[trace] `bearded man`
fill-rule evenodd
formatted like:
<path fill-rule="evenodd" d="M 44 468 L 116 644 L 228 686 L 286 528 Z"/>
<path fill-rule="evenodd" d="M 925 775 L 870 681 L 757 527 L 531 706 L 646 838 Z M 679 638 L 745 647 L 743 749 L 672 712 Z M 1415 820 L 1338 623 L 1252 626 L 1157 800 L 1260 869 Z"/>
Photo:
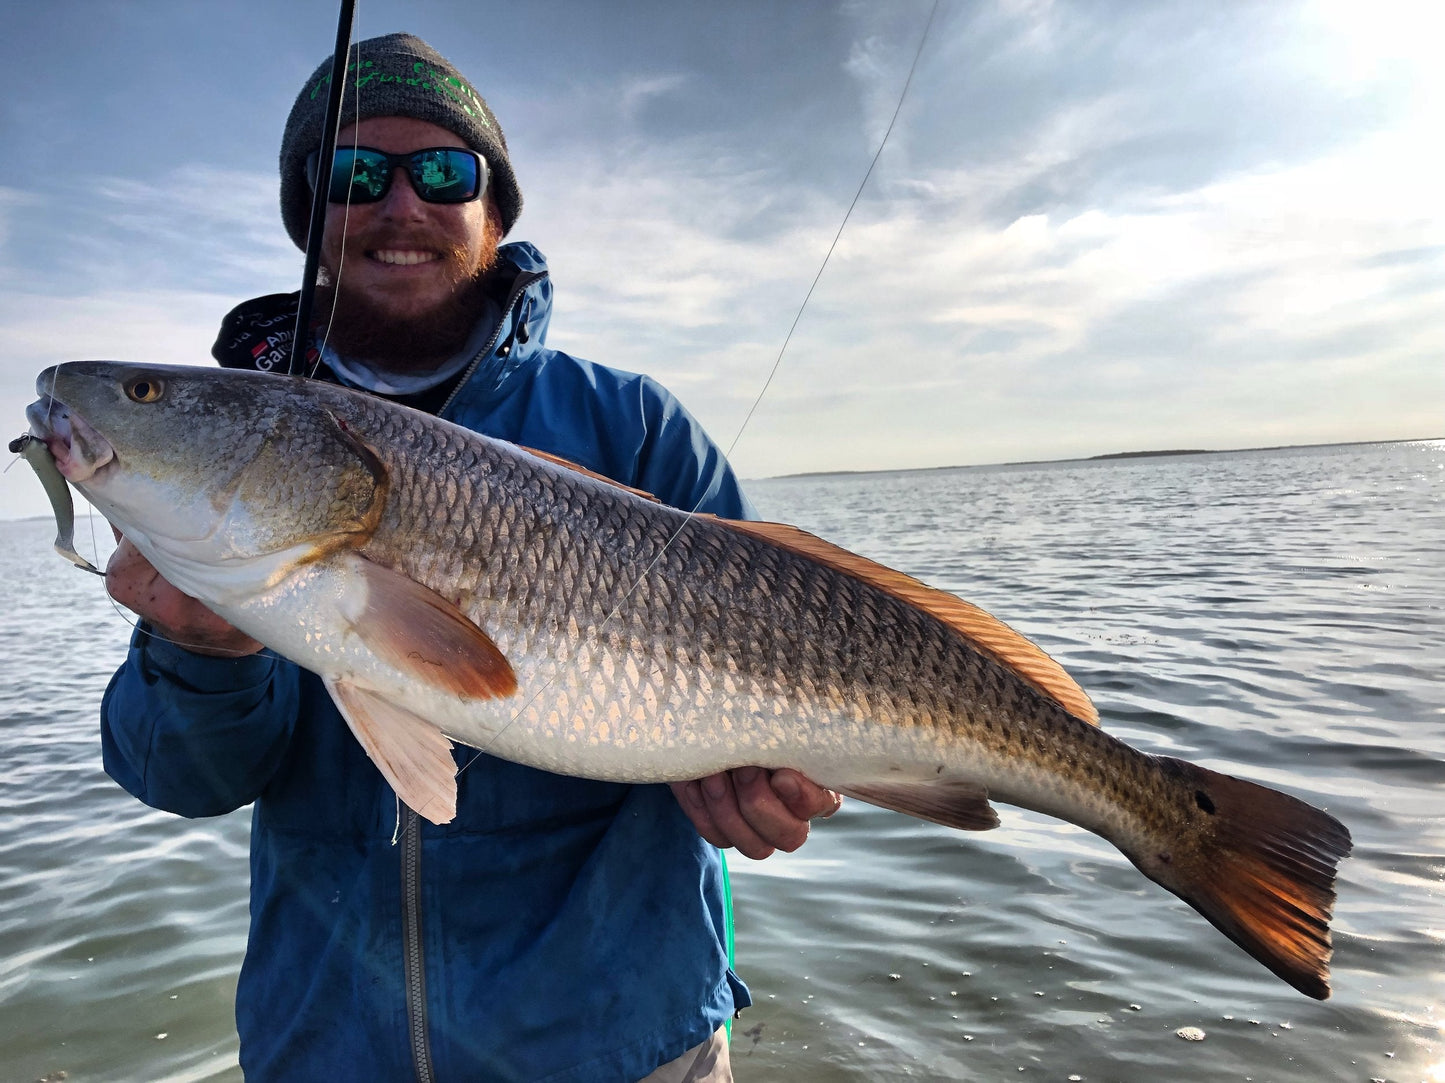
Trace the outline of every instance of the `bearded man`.
<path fill-rule="evenodd" d="M 750 998 L 729 967 L 721 846 L 758 858 L 803 842 L 810 818 L 836 810 L 839 798 L 792 772 L 745 769 L 677 786 L 630 786 L 551 775 L 460 747 L 457 819 L 437 827 L 401 805 L 353 738 L 317 677 L 273 655 L 164 581 L 124 539 L 107 569 L 110 592 L 144 618 L 102 704 L 105 768 L 141 801 L 186 816 L 215 816 L 253 802 L 251 928 L 236 998 L 242 1065 L 249 1080 L 730 1080 L 724 1022 Z M 360 43 L 352 57 L 321 255 L 328 284 L 318 295 L 310 353 L 316 376 L 401 401 L 481 432 L 555 454 L 683 508 L 740 518 L 753 514 L 722 454 L 675 398 L 649 378 L 587 362 L 544 346 L 553 292 L 543 256 L 528 243 L 500 243 L 520 214 L 521 196 L 501 130 L 486 103 L 448 62 L 418 38 L 398 33 Z M 331 60 L 304 85 L 286 126 L 280 157 L 282 217 L 290 236 L 303 248 Z M 213 353 L 227 367 L 285 367 L 298 303 L 294 293 L 249 300 L 227 315 Z"/>

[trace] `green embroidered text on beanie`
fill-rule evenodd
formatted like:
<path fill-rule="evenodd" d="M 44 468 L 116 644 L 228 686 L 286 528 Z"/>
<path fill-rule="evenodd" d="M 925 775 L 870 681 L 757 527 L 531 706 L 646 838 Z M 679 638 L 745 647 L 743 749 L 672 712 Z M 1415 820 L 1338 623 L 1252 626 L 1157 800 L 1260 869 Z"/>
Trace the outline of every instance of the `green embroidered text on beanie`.
<path fill-rule="evenodd" d="M 521 210 L 522 198 L 509 160 L 504 135 L 487 104 L 446 59 L 420 39 L 399 32 L 354 44 L 341 107 L 341 126 L 373 117 L 402 116 L 434 123 L 454 133 L 485 159 L 490 174 L 489 188 L 500 213 L 504 234 L 510 230 Z M 280 156 L 280 198 L 283 223 L 294 242 L 304 251 L 310 218 L 311 194 L 305 167 L 307 156 L 320 147 L 332 60 L 329 56 L 307 81 L 291 110 L 284 133 Z"/>

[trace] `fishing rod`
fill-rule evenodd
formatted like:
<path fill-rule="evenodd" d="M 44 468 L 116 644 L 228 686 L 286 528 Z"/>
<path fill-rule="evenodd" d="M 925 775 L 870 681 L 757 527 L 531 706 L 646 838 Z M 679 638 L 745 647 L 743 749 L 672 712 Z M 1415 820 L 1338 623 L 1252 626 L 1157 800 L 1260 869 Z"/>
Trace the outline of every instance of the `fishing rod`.
<path fill-rule="evenodd" d="M 340 109 L 355 17 L 355 0 L 341 0 L 320 149 L 318 153 L 317 175 L 312 197 L 311 213 L 297 317 L 287 368 L 288 375 L 296 375 L 305 371 L 305 353 L 319 269 L 320 251 L 333 166 Z"/>
<path fill-rule="evenodd" d="M 319 156 L 317 178 L 314 190 L 296 323 L 287 366 L 288 376 L 305 372 L 305 353 L 319 269 L 320 251 L 334 157 L 340 110 L 355 18 L 355 0 L 341 0 Z M 65 508 L 70 506 L 68 490 L 63 506 L 52 490 L 52 484 L 34 456 L 24 455 L 40 476 L 50 497 L 60 530 L 56 548 L 79 567 L 105 575 L 82 558 L 76 559 L 60 544 L 67 539 Z M 12 441 L 11 451 L 23 454 L 24 442 Z M 140 623 L 125 619 L 134 628 L 141 629 Z M 178 643 L 179 647 L 195 647 L 200 644 Z M 112 598 L 111 605 L 120 613 L 119 607 Z"/>

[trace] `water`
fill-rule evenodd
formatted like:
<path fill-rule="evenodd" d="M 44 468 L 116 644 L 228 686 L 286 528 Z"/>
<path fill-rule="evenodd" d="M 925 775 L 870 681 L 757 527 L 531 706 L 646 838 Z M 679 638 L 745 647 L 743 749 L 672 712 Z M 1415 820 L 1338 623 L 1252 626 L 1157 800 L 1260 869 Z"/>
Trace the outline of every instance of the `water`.
<path fill-rule="evenodd" d="M 1092 834 L 1006 807 L 1000 830 L 967 835 L 851 803 L 799 852 L 756 863 L 734 858 L 739 966 L 759 1002 L 735 1023 L 734 1064 L 739 1080 L 1068 1080 L 1445 1081 L 1445 442 L 765 481 L 749 486 L 761 509 L 978 602 L 1039 641 L 1092 693 L 1107 727 L 1135 744 L 1282 787 L 1335 812 L 1354 832 L 1355 853 L 1340 869 L 1333 1000 L 1318 1004 L 1288 989 Z M 0 1080 L 239 1080 L 230 1003 L 245 937 L 247 813 L 192 823 L 144 809 L 101 773 L 95 710 L 126 633 L 95 581 L 49 553 L 49 523 L 0 523 L 0 589 L 7 614 L 0 666 Z M 1176 1036 L 1185 1026 L 1204 1031 L 1202 1042 Z"/>

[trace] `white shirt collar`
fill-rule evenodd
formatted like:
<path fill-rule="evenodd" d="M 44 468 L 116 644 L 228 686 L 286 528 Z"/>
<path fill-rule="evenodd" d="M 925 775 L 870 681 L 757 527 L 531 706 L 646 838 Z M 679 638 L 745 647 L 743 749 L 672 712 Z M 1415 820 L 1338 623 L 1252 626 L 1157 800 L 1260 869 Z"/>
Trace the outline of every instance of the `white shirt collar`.
<path fill-rule="evenodd" d="M 417 373 L 400 373 L 391 371 L 370 362 L 344 357 L 329 345 L 323 346 L 320 356 L 344 384 L 383 395 L 413 395 L 436 387 L 458 375 L 486 344 L 496 327 L 500 314 L 499 306 L 488 296 L 485 300 L 485 308 L 461 350 L 436 368 Z"/>

